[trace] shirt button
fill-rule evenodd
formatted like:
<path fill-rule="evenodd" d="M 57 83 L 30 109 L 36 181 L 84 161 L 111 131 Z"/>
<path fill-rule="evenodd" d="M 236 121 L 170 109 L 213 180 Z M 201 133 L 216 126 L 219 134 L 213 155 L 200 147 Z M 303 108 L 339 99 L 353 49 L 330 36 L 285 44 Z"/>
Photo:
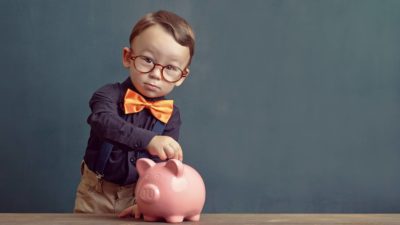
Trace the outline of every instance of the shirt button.
<path fill-rule="evenodd" d="M 132 157 L 129 159 L 132 164 L 136 163 L 135 162 L 135 159 Z"/>

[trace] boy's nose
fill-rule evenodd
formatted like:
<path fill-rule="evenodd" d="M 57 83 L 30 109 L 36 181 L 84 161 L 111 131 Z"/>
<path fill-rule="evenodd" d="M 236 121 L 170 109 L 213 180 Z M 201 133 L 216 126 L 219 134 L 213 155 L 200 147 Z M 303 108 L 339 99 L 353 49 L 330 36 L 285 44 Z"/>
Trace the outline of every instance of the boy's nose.
<path fill-rule="evenodd" d="M 155 66 L 152 71 L 151 71 L 149 75 L 153 78 L 156 79 L 161 79 L 162 75 L 162 73 L 163 67 L 160 65 L 155 65 Z"/>

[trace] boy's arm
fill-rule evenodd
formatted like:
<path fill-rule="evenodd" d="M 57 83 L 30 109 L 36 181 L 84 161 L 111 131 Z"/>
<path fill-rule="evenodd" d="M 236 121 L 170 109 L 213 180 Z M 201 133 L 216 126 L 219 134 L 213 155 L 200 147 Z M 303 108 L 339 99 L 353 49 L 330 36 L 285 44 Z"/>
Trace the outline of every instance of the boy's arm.
<path fill-rule="evenodd" d="M 120 89 L 119 84 L 114 84 L 110 85 L 107 85 L 101 88 L 94 93 L 90 101 L 90 107 L 92 112 L 87 121 L 90 125 L 94 133 L 100 137 L 126 146 L 134 150 L 146 148 L 150 141 L 156 134 L 153 132 L 136 126 L 122 119 L 119 115 L 118 109 L 120 98 Z"/>
<path fill-rule="evenodd" d="M 179 132 L 181 123 L 179 110 L 175 105 L 174 107 L 173 114 L 170 120 L 167 124 L 165 128 L 164 132 L 162 136 L 156 136 L 152 139 L 147 147 L 146 147 L 150 154 L 158 156 L 162 161 L 168 158 L 173 158 L 178 159 L 182 161 L 183 159 L 183 153 L 182 148 L 178 142 L 179 136 Z"/>

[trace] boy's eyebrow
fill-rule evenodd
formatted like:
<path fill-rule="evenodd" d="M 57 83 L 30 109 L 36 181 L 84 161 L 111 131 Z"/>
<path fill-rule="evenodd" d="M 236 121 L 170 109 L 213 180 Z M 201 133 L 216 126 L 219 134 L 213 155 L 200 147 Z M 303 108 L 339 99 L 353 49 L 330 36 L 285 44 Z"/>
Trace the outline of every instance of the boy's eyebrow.
<path fill-rule="evenodd" d="M 175 63 L 180 66 L 184 66 L 185 65 L 180 65 L 179 59 L 175 57 L 168 57 L 168 61 L 169 63 L 167 64 L 172 64 L 172 63 L 176 64 Z M 146 48 L 141 51 L 143 51 L 142 54 L 149 53 L 151 55 L 153 59 L 155 58 L 154 55 L 155 55 L 151 49 L 147 48 Z M 157 61 L 156 63 L 158 63 Z"/>
<path fill-rule="evenodd" d="M 147 49 L 142 50 L 142 53 L 140 54 L 150 53 L 148 54 L 154 55 L 152 51 Z"/>

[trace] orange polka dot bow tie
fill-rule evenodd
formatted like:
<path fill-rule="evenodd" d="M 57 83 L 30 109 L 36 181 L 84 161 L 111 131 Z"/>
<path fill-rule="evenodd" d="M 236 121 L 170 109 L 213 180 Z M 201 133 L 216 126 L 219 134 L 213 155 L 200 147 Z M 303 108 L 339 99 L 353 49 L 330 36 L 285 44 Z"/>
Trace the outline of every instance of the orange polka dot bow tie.
<path fill-rule="evenodd" d="M 141 111 L 145 108 L 149 109 L 152 115 L 156 118 L 162 122 L 166 124 L 170 118 L 172 114 L 173 110 L 173 100 L 163 100 L 152 102 L 146 101 L 146 99 L 142 96 L 134 91 L 130 89 L 128 89 L 125 95 L 124 100 L 124 106 L 125 114 L 127 114 L 136 113 Z"/>

